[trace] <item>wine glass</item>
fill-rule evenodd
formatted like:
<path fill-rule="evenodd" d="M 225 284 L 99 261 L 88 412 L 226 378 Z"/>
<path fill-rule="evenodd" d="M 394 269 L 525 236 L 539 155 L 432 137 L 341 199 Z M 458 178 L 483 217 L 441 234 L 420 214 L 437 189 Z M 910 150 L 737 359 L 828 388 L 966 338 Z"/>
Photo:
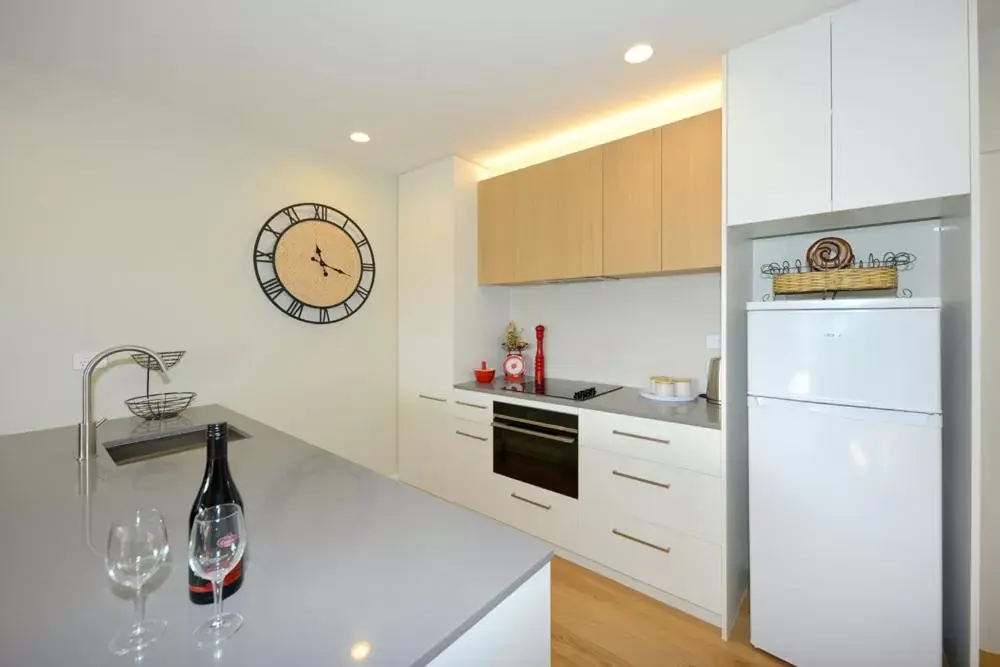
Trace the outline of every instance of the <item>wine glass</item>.
<path fill-rule="evenodd" d="M 105 561 L 108 574 L 112 581 L 135 591 L 134 605 L 135 619 L 130 631 L 119 633 L 108 646 L 115 655 L 122 655 L 137 652 L 161 637 L 166 627 L 166 620 L 145 620 L 145 600 L 141 588 L 163 565 L 169 553 L 168 537 L 165 522 L 159 511 L 155 510 L 136 510 L 133 515 L 122 521 L 113 523 L 109 531 Z"/>
<path fill-rule="evenodd" d="M 247 539 L 244 517 L 241 507 L 233 502 L 202 508 L 197 514 L 192 525 L 189 546 L 189 563 L 195 574 L 212 582 L 215 610 L 214 616 L 194 631 L 198 647 L 214 646 L 234 635 L 242 625 L 243 617 L 235 612 L 223 613 L 222 603 L 223 583 L 225 576 L 235 568 L 243 556 Z"/>

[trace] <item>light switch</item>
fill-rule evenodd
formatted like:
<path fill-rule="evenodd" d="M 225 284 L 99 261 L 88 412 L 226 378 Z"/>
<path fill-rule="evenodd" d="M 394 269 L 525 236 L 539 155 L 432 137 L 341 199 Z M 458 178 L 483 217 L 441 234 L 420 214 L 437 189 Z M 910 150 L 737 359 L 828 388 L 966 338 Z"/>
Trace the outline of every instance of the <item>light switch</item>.
<path fill-rule="evenodd" d="M 718 334 L 711 334 L 706 337 L 706 349 L 717 350 L 721 348 L 721 336 Z"/>

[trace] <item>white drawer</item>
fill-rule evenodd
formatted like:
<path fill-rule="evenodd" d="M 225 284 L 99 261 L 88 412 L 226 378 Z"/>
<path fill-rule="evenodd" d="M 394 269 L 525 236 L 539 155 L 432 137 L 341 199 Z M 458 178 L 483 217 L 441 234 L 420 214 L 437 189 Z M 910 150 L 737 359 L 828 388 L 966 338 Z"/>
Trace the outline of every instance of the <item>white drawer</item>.
<path fill-rule="evenodd" d="M 490 500 L 489 485 L 493 481 L 492 466 L 492 435 L 490 425 L 452 418 L 447 443 L 447 460 L 442 463 L 442 475 L 446 477 L 447 497 L 451 501 L 477 511 L 485 513 L 488 509 Z"/>
<path fill-rule="evenodd" d="M 492 419 L 492 398 L 487 394 L 456 389 L 453 393 L 452 399 L 452 414 L 458 418 L 470 421 L 485 423 L 490 423 Z"/>
<path fill-rule="evenodd" d="M 493 475 L 494 500 L 492 506 L 486 513 L 501 521 L 526 532 L 570 550 L 577 550 L 579 510 L 575 499 L 555 493 L 498 475 Z"/>
<path fill-rule="evenodd" d="M 721 547 L 639 520 L 599 510 L 594 511 L 588 506 L 580 517 L 580 538 L 582 555 L 654 587 L 716 613 L 722 613 Z"/>
<path fill-rule="evenodd" d="M 600 450 L 580 448 L 580 503 L 584 514 L 591 508 L 606 508 L 613 513 L 630 516 L 645 522 L 666 527 L 715 544 L 721 544 L 723 532 L 723 498 L 721 478 L 666 465 L 628 457 Z"/>
<path fill-rule="evenodd" d="M 609 413 L 582 410 L 580 414 L 580 447 L 594 448 L 617 453 L 630 457 L 662 463 L 720 477 L 722 473 L 721 431 L 661 421 L 644 419 Z"/>

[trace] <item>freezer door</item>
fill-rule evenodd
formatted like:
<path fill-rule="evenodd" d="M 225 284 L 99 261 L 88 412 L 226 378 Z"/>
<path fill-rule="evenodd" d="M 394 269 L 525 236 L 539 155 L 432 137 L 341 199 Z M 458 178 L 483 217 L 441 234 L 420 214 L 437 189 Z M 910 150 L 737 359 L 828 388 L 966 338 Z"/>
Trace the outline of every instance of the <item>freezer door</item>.
<path fill-rule="evenodd" d="M 751 610 L 751 643 L 793 664 L 814 667 L 872 666 L 887 667 L 941 667 L 942 624 L 941 416 L 809 404 L 767 399 L 749 399 L 749 455 Z"/>
<path fill-rule="evenodd" d="M 749 395 L 843 405 L 931 413 L 940 413 L 940 311 L 936 309 L 870 309 L 748 311 L 748 391 Z"/>

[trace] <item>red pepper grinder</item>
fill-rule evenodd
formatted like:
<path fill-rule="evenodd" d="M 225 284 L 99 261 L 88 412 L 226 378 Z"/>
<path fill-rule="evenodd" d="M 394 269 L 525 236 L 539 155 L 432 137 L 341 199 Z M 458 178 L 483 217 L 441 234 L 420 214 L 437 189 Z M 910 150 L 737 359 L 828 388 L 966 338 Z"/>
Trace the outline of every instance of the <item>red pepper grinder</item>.
<path fill-rule="evenodd" d="M 544 385 L 545 380 L 544 365 L 543 339 L 545 327 L 541 325 L 535 326 L 536 336 L 536 353 L 534 365 L 535 385 Z"/>

